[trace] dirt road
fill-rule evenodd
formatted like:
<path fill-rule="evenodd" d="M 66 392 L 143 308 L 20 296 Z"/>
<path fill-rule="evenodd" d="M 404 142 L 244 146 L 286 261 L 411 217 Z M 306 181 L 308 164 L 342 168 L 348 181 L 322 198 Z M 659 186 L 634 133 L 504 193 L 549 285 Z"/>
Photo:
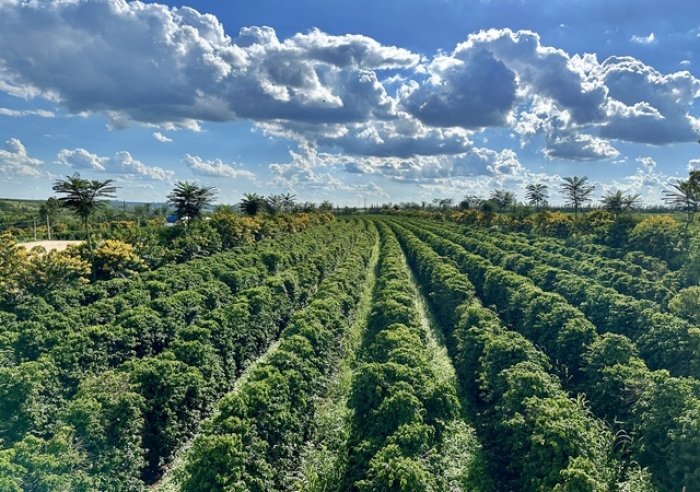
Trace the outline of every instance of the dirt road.
<path fill-rule="evenodd" d="M 37 241 L 22 243 L 20 244 L 23 246 L 29 251 L 36 246 L 43 246 L 47 251 L 54 250 L 62 251 L 66 249 L 69 245 L 74 244 L 78 244 L 83 241 L 71 240 L 59 240 L 51 241 L 45 240 L 43 241 Z"/>

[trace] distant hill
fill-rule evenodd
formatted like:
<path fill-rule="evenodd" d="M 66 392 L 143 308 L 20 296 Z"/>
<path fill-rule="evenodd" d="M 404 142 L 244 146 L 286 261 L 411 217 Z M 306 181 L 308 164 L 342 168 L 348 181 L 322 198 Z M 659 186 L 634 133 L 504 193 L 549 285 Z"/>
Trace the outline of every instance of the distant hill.
<path fill-rule="evenodd" d="M 37 213 L 41 205 L 45 201 L 41 200 L 10 199 L 0 198 L 0 212 L 13 213 Z"/>

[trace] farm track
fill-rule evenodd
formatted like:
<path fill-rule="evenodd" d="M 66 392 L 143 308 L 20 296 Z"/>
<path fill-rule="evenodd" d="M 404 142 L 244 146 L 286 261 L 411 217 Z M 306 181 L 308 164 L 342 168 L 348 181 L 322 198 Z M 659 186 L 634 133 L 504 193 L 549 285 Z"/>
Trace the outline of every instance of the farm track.
<path fill-rule="evenodd" d="M 334 375 L 330 379 L 327 392 L 316 406 L 316 416 L 310 432 L 310 438 L 303 446 L 299 467 L 293 472 L 290 489 L 296 492 L 326 492 L 337 491 L 343 477 L 347 465 L 348 443 L 347 425 L 350 418 L 350 411 L 347 405 L 354 370 L 358 364 L 357 355 L 367 323 L 376 276 L 375 272 L 379 256 L 379 242 L 373 248 L 366 281 L 362 289 L 363 293 L 359 302 L 355 321 L 345 334 L 341 342 L 343 356 Z"/>
<path fill-rule="evenodd" d="M 72 240 L 45 240 L 43 241 L 34 241 L 22 243 L 19 244 L 24 247 L 28 251 L 35 247 L 39 246 L 44 248 L 47 252 L 52 250 L 61 251 L 66 249 L 72 245 L 80 244 L 84 241 Z"/>
<path fill-rule="evenodd" d="M 408 272 L 411 289 L 414 293 L 415 304 L 420 316 L 421 325 L 426 336 L 426 348 L 432 369 L 443 384 L 453 388 L 460 403 L 459 416 L 449 423 L 441 451 L 443 462 L 442 469 L 445 476 L 441 488 L 446 492 L 494 492 L 493 480 L 485 466 L 481 443 L 473 425 L 473 414 L 468 410 L 471 404 L 463 388 L 458 381 L 454 363 L 447 346 L 447 338 L 429 301 L 430 290 L 420 283 L 409 263 L 405 251 L 402 251 L 402 260 Z"/>
<path fill-rule="evenodd" d="M 353 329 L 355 333 L 354 351 L 347 353 L 341 374 L 335 378 L 329 396 L 320 407 L 324 410 L 316 417 L 320 432 L 313 441 L 307 444 L 307 452 L 292 490 L 303 492 L 339 492 L 346 490 L 342 485 L 348 457 L 348 428 L 350 424 L 352 413 L 347 407 L 350 394 L 353 374 L 363 363 L 357 356 L 361 341 L 361 336 L 369 321 L 374 273 L 371 273 L 372 282 L 363 300 L 364 305 L 360 309 L 363 315 Z M 461 417 L 447 423 L 448 429 L 442 447 L 442 460 L 451 464 L 441 466 L 446 471 L 438 490 L 463 491 L 470 473 L 474 474 L 474 450 L 478 449 L 473 430 L 465 423 L 466 413 L 462 412 Z M 456 375 L 444 344 L 444 335 L 434 322 L 427 303 L 403 255 L 401 262 L 408 276 L 413 303 L 418 315 L 420 327 L 425 344 L 423 348 L 431 371 L 436 377 L 439 385 L 451 386 L 459 393 L 456 383 Z M 363 361 L 371 364 L 372 359 Z M 332 449 L 327 448 L 330 442 Z"/>
<path fill-rule="evenodd" d="M 158 481 L 148 487 L 150 491 L 157 492 L 177 492 L 179 487 L 184 466 L 186 462 L 186 456 L 194 441 L 201 434 L 201 428 L 210 424 L 213 415 L 210 415 L 198 424 L 198 429 L 190 436 L 186 440 L 174 455 L 172 462 L 165 469 L 163 475 Z M 238 378 L 233 384 L 232 388 L 218 400 L 222 400 L 228 396 L 236 393 L 239 389 L 246 381 L 257 366 L 264 363 L 276 349 L 279 345 L 279 339 L 270 344 L 266 352 L 247 366 Z M 214 407 L 218 404 L 214 402 Z"/>
<path fill-rule="evenodd" d="M 381 251 L 372 303 L 348 402 L 352 412 L 349 426 L 348 467 L 338 490 L 357 491 L 386 490 L 465 490 L 470 488 L 469 482 L 479 448 L 473 431 L 462 419 L 453 370 L 448 359 L 440 351 L 420 302 L 420 295 L 411 281 L 410 272 L 396 237 L 386 224 L 376 221 L 380 232 Z"/>

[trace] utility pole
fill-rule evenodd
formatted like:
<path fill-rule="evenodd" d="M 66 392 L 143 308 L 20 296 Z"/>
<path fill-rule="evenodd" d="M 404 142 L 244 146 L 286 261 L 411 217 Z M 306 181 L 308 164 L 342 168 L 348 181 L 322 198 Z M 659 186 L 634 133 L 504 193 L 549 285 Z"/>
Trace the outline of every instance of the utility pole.
<path fill-rule="evenodd" d="M 33 220 L 34 230 L 34 241 L 37 241 L 37 225 L 36 216 Z"/>
<path fill-rule="evenodd" d="M 47 213 L 46 217 L 46 221 L 48 238 L 49 242 L 51 239 L 51 232 L 50 225 L 49 216 Z"/>

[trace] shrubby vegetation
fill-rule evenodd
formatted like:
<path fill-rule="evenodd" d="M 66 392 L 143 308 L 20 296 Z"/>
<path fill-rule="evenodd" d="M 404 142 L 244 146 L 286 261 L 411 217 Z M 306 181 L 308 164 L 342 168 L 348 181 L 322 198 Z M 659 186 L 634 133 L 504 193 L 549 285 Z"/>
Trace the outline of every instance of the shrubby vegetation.
<path fill-rule="evenodd" d="M 186 492 L 239 490 L 262 492 L 287 488 L 304 442 L 308 438 L 315 411 L 314 402 L 326 386 L 327 380 L 343 352 L 340 343 L 343 332 L 353 321 L 353 316 L 367 273 L 367 269 L 377 233 L 371 227 L 355 229 L 354 247 L 339 268 L 322 282 L 306 308 L 294 313 L 280 337 L 280 343 L 246 377 L 236 389 L 219 403 L 217 413 L 194 443 L 192 450 L 188 453 L 181 490 Z"/>
<path fill-rule="evenodd" d="M 351 360 L 345 419 L 335 420 L 343 444 L 333 447 L 333 490 L 371 490 L 676 491 L 700 484 L 700 244 L 695 217 L 700 201 L 700 173 L 667 189 L 667 202 L 684 213 L 683 217 L 632 214 L 640 197 L 609 191 L 596 211 L 584 209 L 591 192 L 584 177 L 567 178 L 562 187 L 572 210 L 547 208 L 548 188 L 534 185 L 527 192 L 534 208 L 516 204 L 512 193 L 495 189 L 487 201 L 470 196 L 455 206 L 450 199 L 435 199 L 434 206 L 382 208 L 390 216 L 335 219 L 332 205 L 296 204 L 294 195 L 246 195 L 238 207 L 212 206 L 215 190 L 179 182 L 170 199 L 181 220 L 169 228 L 162 223 L 165 210 L 143 206 L 130 217 L 96 220 L 109 209 L 96 202 L 80 209 L 81 188 L 112 194 L 111 182 L 89 182 L 74 176 L 56 184 L 78 213 L 78 225 L 95 240 L 63 251 L 27 250 L 16 241 L 21 231 L 11 229 L 0 235 L 0 490 L 142 491 L 156 484 L 186 443 L 192 442 L 174 479 L 180 491 L 297 490 L 303 451 L 313 434 L 319 406 L 342 359 Z M 410 271 L 426 296 L 431 317 L 442 332 L 457 379 L 439 372 Z M 67 218 L 57 206 L 61 198 L 41 204 L 47 230 L 59 236 Z M 343 342 L 349 326 L 365 326 L 358 347 Z M 373 251 L 377 252 L 374 286 L 367 290 Z M 363 297 L 371 304 L 358 325 L 358 304 Z"/>
<path fill-rule="evenodd" d="M 286 324 L 294 311 L 308 302 L 320 281 L 332 272 L 348 252 L 360 228 L 336 225 L 302 235 L 286 236 L 273 244 L 259 243 L 252 248 L 165 268 L 136 277 L 95 283 L 46 298 L 32 297 L 3 315 L 4 366 L 0 368 L 0 421 L 0 438 L 18 488 L 38 481 L 48 488 L 55 481 L 90 490 L 138 490 L 159 476 L 163 465 L 168 463 L 179 446 L 194 433 L 200 420 L 218 397 L 228 390 L 247 364 L 262 354 Z M 20 451 L 30 444 L 39 459 L 58 464 L 41 477 L 34 476 L 36 470 L 22 466 Z M 60 455 L 69 451 L 75 454 L 78 475 L 61 466 Z M 124 389 L 118 392 L 103 392 L 109 385 Z M 63 448 L 51 444 L 60 437 Z"/>
<path fill-rule="evenodd" d="M 470 401 L 470 412 L 486 450 L 492 476 L 498 480 L 500 489 L 527 490 L 603 490 L 635 482 L 641 491 L 646 482 L 643 472 L 633 467 L 626 474 L 622 473 L 622 457 L 614 451 L 613 434 L 604 422 L 591 416 L 582 397 L 570 399 L 552 370 L 549 359 L 520 334 L 503 328 L 496 313 L 483 307 L 476 297 L 476 289 L 465 275 L 403 227 L 392 224 L 420 280 L 431 293 L 432 304 L 448 335 L 448 346 L 455 361 L 461 383 Z"/>
<path fill-rule="evenodd" d="M 427 336 L 417 309 L 415 297 L 397 240 L 384 224 L 380 223 L 381 253 L 367 326 L 360 350 L 360 361 L 353 378 L 348 404 L 353 412 L 349 427 L 347 471 L 340 490 L 377 491 L 428 491 L 473 490 L 478 486 L 471 476 L 478 451 L 473 439 L 469 439 L 469 428 L 457 424 L 461 410 L 454 382 L 439 374 L 426 349 Z M 473 448 L 461 450 L 467 457 L 455 471 L 456 459 L 445 455 L 454 439 Z"/>
<path fill-rule="evenodd" d="M 581 309 L 582 313 L 602 332 L 612 332 L 625 335 L 636 342 L 645 361 L 654 369 L 669 369 L 673 375 L 700 377 L 700 339 L 696 334 L 700 329 L 694 328 L 686 321 L 664 311 L 673 293 L 661 283 L 650 282 L 613 269 L 596 268 L 583 262 L 573 262 L 560 255 L 545 252 L 511 240 L 506 236 L 494 236 L 497 246 L 490 238 L 480 239 L 476 236 L 467 237 L 446 231 L 445 236 L 471 251 L 489 259 L 493 263 L 524 276 L 546 291 L 555 292 L 564 297 L 568 303 Z M 601 278 L 604 285 L 597 283 L 595 278 Z M 635 271 L 631 266 L 628 271 Z M 654 300 L 662 303 L 661 307 Z"/>
<path fill-rule="evenodd" d="M 631 460 L 650 470 L 654 488 L 665 491 L 675 490 L 677 486 L 697 483 L 700 466 L 697 455 L 687 450 L 698 449 L 697 434 L 693 428 L 700 403 L 699 383 L 695 377 L 672 377 L 665 369 L 652 371 L 639 356 L 639 348 L 624 334 L 612 334 L 598 329 L 587 317 L 558 294 L 541 291 L 529 278 L 492 264 L 488 252 L 474 253 L 455 243 L 465 238 L 443 230 L 436 234 L 406 223 L 410 230 L 433 247 L 438 253 L 453 259 L 458 267 L 473 283 L 476 294 L 484 304 L 495 306 L 499 319 L 545 351 L 555 372 L 568 391 L 585 395 L 590 398 L 590 406 L 595 415 L 612 424 L 616 435 L 625 437 L 625 452 Z M 659 343 L 658 353 L 670 356 L 673 337 L 667 338 L 651 329 L 646 335 Z M 685 373 L 697 366 L 693 361 L 684 368 L 661 355 L 654 355 L 650 350 L 647 354 L 656 365 L 671 364 L 673 369 Z M 685 336 L 693 343 L 700 331 L 676 321 L 675 333 Z M 697 361 L 697 352 L 691 349 L 685 355 Z M 682 352 L 687 345 L 675 343 L 674 348 Z M 585 283 L 582 278 L 572 283 Z M 498 252 L 491 247 L 487 251 Z"/>

